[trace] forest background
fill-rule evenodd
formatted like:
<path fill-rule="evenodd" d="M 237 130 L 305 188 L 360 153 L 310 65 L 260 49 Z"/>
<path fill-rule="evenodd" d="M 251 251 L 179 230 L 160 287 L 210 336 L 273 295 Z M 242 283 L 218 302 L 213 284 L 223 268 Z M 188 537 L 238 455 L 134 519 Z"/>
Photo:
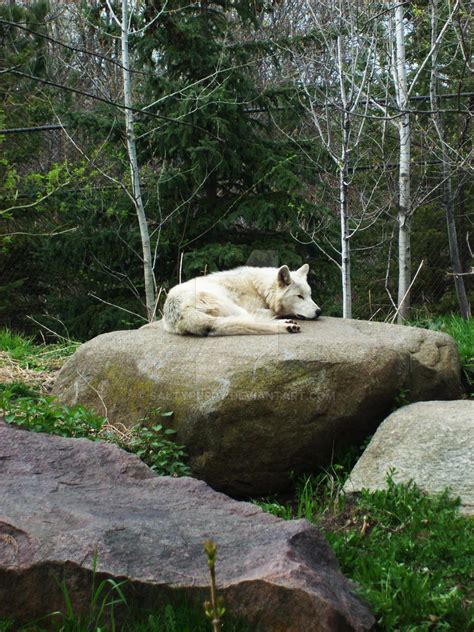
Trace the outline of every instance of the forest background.
<path fill-rule="evenodd" d="M 367 0 L 132 0 L 23 2 L 11 0 L 0 5 L 0 325 L 27 332 L 42 330 L 82 340 L 106 331 L 137 326 L 158 316 L 168 287 L 196 275 L 247 264 L 299 266 L 309 262 L 314 297 L 327 315 L 405 322 L 413 317 L 430 317 L 454 311 L 468 319 L 473 295 L 473 248 L 472 119 L 474 100 L 472 65 L 472 1 L 417 0 L 397 3 Z"/>

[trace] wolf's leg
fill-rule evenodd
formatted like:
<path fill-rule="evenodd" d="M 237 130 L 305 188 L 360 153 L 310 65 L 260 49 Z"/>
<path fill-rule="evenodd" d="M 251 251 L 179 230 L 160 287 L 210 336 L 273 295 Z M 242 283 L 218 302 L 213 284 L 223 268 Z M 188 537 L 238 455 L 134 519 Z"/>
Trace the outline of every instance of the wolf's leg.
<path fill-rule="evenodd" d="M 240 317 L 247 318 L 250 313 L 240 306 L 234 301 L 224 295 L 220 295 L 209 291 L 201 291 L 196 294 L 193 306 L 196 309 L 210 316 L 219 317 Z"/>
<path fill-rule="evenodd" d="M 247 318 L 233 317 L 219 317 L 213 319 L 208 335 L 213 336 L 238 335 L 263 335 L 295 333 L 300 333 L 300 327 L 295 321 L 289 320 L 268 321 L 251 319 L 252 317 Z"/>
<path fill-rule="evenodd" d="M 280 320 L 268 321 L 255 319 L 250 315 L 244 316 L 214 317 L 193 308 L 189 308 L 182 313 L 180 320 L 176 322 L 172 328 L 166 327 L 167 331 L 171 331 L 178 334 L 204 336 L 245 335 L 291 333 L 298 333 L 300 328 L 296 321 L 290 320 Z"/>
<path fill-rule="evenodd" d="M 260 321 L 260 319 L 267 320 L 273 320 L 277 319 L 275 313 L 270 309 L 260 308 L 255 311 L 252 311 L 252 314 L 256 316 Z"/>

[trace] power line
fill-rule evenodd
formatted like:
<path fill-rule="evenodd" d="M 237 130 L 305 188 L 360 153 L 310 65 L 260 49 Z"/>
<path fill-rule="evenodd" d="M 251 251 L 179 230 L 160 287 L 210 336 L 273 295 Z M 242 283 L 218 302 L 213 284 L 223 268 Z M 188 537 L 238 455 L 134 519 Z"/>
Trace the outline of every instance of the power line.
<path fill-rule="evenodd" d="M 200 131 L 220 141 L 222 140 L 210 131 L 187 121 L 175 119 L 139 108 L 128 107 L 121 103 L 118 103 L 106 98 L 84 91 L 61 84 L 16 70 L 11 70 L 10 73 L 47 85 L 54 87 L 90 98 L 106 104 L 111 105 L 122 110 L 127 110 L 154 118 L 167 121 L 172 123 L 176 123 L 191 127 Z"/>
<path fill-rule="evenodd" d="M 68 126 L 64 125 L 54 124 L 45 125 L 41 126 L 20 128 L 15 128 L 0 130 L 0 135 L 15 134 L 35 132 L 50 131 L 58 129 L 61 129 Z"/>
<path fill-rule="evenodd" d="M 75 47 L 52 37 L 26 27 L 19 23 L 4 19 L 5 18 L 0 18 L 0 23 L 8 24 L 51 42 L 72 51 L 81 53 L 96 57 L 97 58 L 115 65 L 124 70 L 124 66 L 116 60 L 96 52 L 80 47 Z M 126 69 L 134 73 L 146 75 L 143 71 L 141 71 Z"/>

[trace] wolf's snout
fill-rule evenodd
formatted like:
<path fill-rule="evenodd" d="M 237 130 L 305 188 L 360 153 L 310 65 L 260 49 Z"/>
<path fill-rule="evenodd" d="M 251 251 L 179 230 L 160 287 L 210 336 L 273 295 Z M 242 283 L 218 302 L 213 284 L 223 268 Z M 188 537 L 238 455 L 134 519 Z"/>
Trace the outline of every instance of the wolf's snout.
<path fill-rule="evenodd" d="M 306 316 L 302 314 L 296 314 L 296 316 L 298 319 L 307 320 L 314 320 L 318 318 L 322 312 L 322 310 L 318 307 L 315 311 L 313 316 L 307 315 L 309 316 Z"/>

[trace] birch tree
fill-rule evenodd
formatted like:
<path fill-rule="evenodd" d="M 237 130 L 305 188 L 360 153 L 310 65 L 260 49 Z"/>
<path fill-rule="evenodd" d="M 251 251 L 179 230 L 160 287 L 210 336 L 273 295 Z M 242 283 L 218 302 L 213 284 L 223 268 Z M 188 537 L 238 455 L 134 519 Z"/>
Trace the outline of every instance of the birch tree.
<path fill-rule="evenodd" d="M 113 17 L 120 29 L 123 90 L 125 113 L 125 125 L 127 144 L 127 149 L 131 175 L 132 191 L 132 199 L 137 216 L 141 236 L 146 312 L 148 321 L 152 321 L 155 315 L 156 307 L 156 283 L 153 268 L 153 259 L 147 220 L 143 202 L 143 198 L 140 183 L 140 170 L 137 157 L 136 140 L 134 125 L 133 100 L 130 67 L 129 42 L 130 35 L 134 33 L 131 28 L 135 2 L 129 8 L 129 0 L 121 0 L 121 19 L 118 18 L 109 0 L 107 0 L 107 5 Z M 155 18 L 159 20 L 159 15 Z"/>
<path fill-rule="evenodd" d="M 408 317 L 410 301 L 409 289 L 411 280 L 411 227 L 412 203 L 410 186 L 411 182 L 411 143 L 410 116 L 408 110 L 408 94 L 406 64 L 404 13 L 404 4 L 400 3 L 395 7 L 395 41 L 393 70 L 396 100 L 400 116 L 398 123 L 399 145 L 399 191 L 398 214 L 399 246 L 399 266 L 398 289 L 398 322 L 402 322 Z"/>
<path fill-rule="evenodd" d="M 365 33 L 358 23 L 359 10 L 346 0 L 331 0 L 325 3 L 306 2 L 306 6 L 313 25 L 316 26 L 322 49 L 317 51 L 318 60 L 307 58 L 300 60 L 299 74 L 303 77 L 302 87 L 305 97 L 305 105 L 312 125 L 317 132 L 318 140 L 328 153 L 336 169 L 338 184 L 338 210 L 340 229 L 340 241 L 335 253 L 337 259 L 325 252 L 338 265 L 341 275 L 343 318 L 352 318 L 351 242 L 364 223 L 371 224 L 378 213 L 369 210 L 367 206 L 363 210 L 350 208 L 349 195 L 355 166 L 364 154 L 362 145 L 367 139 L 368 108 L 371 78 L 374 71 L 373 62 L 375 58 L 374 50 L 376 39 L 373 33 Z M 313 232 L 313 242 L 322 250 Z"/>
<path fill-rule="evenodd" d="M 408 64 L 406 56 L 406 36 L 405 3 L 396 4 L 389 22 L 389 39 L 392 62 L 391 66 L 398 118 L 393 119 L 398 127 L 399 146 L 398 237 L 398 286 L 397 319 L 400 324 L 408 318 L 410 306 L 411 274 L 411 222 L 414 209 L 411 191 L 411 137 L 412 133 L 409 100 L 418 85 L 428 63 L 437 52 L 445 34 L 459 6 L 459 0 L 456 0 L 441 29 L 432 40 L 430 50 L 420 63 L 416 66 L 413 59 Z M 407 74 L 408 66 L 412 71 L 412 76 L 408 81 Z M 387 5 L 387 10 L 392 11 L 391 5 Z M 389 109 L 384 109 L 387 114 Z"/>

